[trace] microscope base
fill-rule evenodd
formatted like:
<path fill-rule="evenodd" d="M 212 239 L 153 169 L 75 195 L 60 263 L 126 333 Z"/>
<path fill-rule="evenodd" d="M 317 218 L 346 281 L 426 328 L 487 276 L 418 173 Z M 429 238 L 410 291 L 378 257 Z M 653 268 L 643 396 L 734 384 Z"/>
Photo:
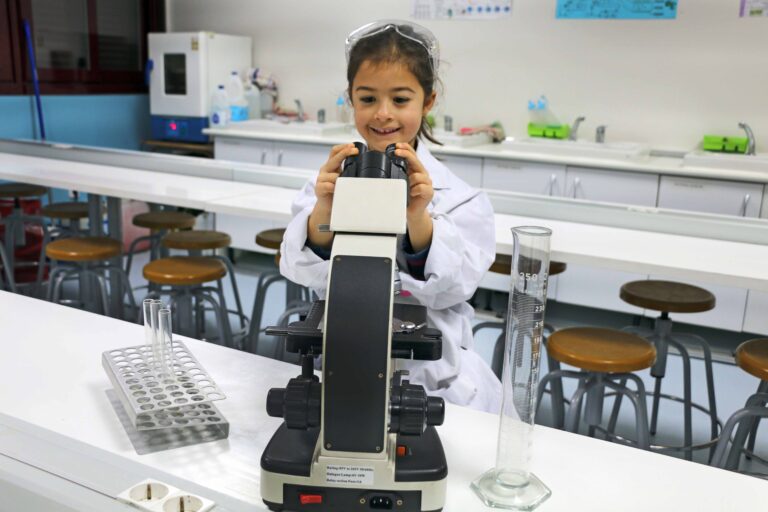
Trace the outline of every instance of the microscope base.
<path fill-rule="evenodd" d="M 290 430 L 283 423 L 267 446 L 261 460 L 261 492 L 264 503 L 273 511 L 293 511 L 310 510 L 320 512 L 345 510 L 396 510 L 400 512 L 439 512 L 444 505 L 447 479 L 447 465 L 442 445 L 434 427 L 428 427 L 421 436 L 397 436 L 397 446 L 404 447 L 406 455 L 395 458 L 394 475 L 377 474 L 376 480 L 372 469 L 369 474 L 371 481 L 360 485 L 328 482 L 322 473 L 321 466 L 315 459 L 315 451 L 320 429 L 300 430 Z M 361 466 L 360 459 L 351 459 L 349 464 Z"/>

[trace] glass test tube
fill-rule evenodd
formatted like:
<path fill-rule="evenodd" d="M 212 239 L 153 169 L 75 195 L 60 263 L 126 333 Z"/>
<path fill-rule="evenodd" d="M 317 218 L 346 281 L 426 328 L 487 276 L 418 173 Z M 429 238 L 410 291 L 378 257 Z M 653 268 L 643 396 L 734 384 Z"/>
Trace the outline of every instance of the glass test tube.
<path fill-rule="evenodd" d="M 144 299 L 142 303 L 142 312 L 144 325 L 145 341 L 145 355 L 148 355 L 152 353 L 153 341 L 153 333 L 151 315 L 151 305 L 154 301 L 154 299 Z"/>
<path fill-rule="evenodd" d="M 160 327 L 159 312 L 163 307 L 161 300 L 154 300 L 150 305 L 150 313 L 152 333 L 152 356 L 153 366 L 156 372 L 162 370 L 163 353 L 161 339 L 159 333 Z"/>
<path fill-rule="evenodd" d="M 164 308 L 159 310 L 158 315 L 159 323 L 158 338 L 158 343 L 160 347 L 160 364 L 162 372 L 171 375 L 173 371 L 172 329 L 172 316 L 170 308 Z"/>
<path fill-rule="evenodd" d="M 522 226 L 511 229 L 514 242 L 502 381 L 503 387 L 503 399 L 495 467 L 482 475 L 472 483 L 472 488 L 486 505 L 498 508 L 521 510 L 532 510 L 549 497 L 551 492 L 530 470 L 530 461 L 534 424 L 540 355 L 543 332 L 547 290 L 551 230 L 543 227 Z"/>

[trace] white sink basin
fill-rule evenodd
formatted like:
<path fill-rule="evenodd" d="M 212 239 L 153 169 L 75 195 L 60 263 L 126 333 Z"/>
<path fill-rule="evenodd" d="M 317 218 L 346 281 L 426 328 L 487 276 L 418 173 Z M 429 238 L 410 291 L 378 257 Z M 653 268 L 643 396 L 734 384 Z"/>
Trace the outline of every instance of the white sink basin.
<path fill-rule="evenodd" d="M 336 122 L 322 123 L 316 121 L 294 122 L 281 122 L 269 119 L 253 119 L 248 121 L 234 122 L 229 125 L 230 129 L 245 130 L 257 132 L 262 132 L 286 134 L 322 136 L 327 134 L 342 133 L 348 130 L 348 125 Z"/>
<path fill-rule="evenodd" d="M 478 133 L 470 135 L 460 135 L 455 132 L 447 132 L 441 129 L 435 129 L 433 132 L 433 136 L 439 141 L 447 146 L 462 147 L 471 147 L 480 145 L 489 144 L 492 142 L 489 134 L 485 133 Z"/>
<path fill-rule="evenodd" d="M 503 148 L 512 151 L 568 157 L 625 160 L 639 160 L 648 159 L 650 152 L 650 147 L 644 144 L 619 142 L 609 143 L 598 143 L 581 140 L 575 141 L 538 138 L 524 138 L 520 139 L 507 139 L 501 143 Z"/>
<path fill-rule="evenodd" d="M 715 168 L 735 170 L 754 171 L 763 171 L 768 172 L 768 154 L 749 155 L 739 154 L 727 154 L 702 151 L 698 150 L 686 154 L 683 161 L 683 165 L 687 167 L 694 167 Z"/>

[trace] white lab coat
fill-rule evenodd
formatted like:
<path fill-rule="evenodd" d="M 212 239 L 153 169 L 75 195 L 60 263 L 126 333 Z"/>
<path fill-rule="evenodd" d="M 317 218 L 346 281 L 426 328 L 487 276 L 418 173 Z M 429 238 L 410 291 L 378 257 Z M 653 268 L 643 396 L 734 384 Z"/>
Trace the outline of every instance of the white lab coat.
<path fill-rule="evenodd" d="M 474 350 L 471 327 L 474 311 L 467 301 L 475 291 L 481 278 L 493 262 L 495 253 L 495 231 L 493 209 L 486 195 L 472 188 L 449 171 L 447 167 L 436 159 L 423 143 L 418 145 L 417 156 L 430 175 L 435 193 L 428 210 L 433 220 L 433 236 L 425 268 L 425 282 L 408 275 L 402 248 L 398 243 L 398 264 L 401 271 L 402 289 L 409 291 L 418 302 L 428 308 L 428 324 L 442 332 L 443 346 L 442 358 L 437 361 L 398 361 L 398 369 L 408 369 L 410 382 L 424 386 L 429 394 L 443 397 L 453 403 L 496 413 L 501 407 L 501 385 L 489 367 Z M 315 290 L 321 298 L 325 296 L 329 264 L 306 246 L 308 218 L 316 201 L 314 191 L 315 179 L 311 179 L 304 187 L 292 204 L 293 219 L 287 227 L 281 247 L 280 271 L 287 279 Z"/>

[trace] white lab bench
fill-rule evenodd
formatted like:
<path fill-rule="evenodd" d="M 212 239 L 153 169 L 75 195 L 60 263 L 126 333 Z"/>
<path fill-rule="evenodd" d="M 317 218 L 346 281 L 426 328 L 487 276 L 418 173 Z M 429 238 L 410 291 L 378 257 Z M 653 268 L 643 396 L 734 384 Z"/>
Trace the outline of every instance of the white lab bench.
<path fill-rule="evenodd" d="M 589 220 L 569 221 L 531 215 L 512 215 L 497 212 L 495 219 L 497 234 L 497 253 L 511 253 L 510 227 L 526 223 L 540 224 L 553 227 L 552 258 L 569 264 L 569 270 L 557 278 L 556 292 L 551 298 L 566 302 L 621 310 L 630 308 L 618 300 L 618 288 L 625 282 L 655 276 L 686 280 L 709 287 L 715 292 L 719 302 L 728 307 L 701 314 L 700 323 L 729 330 L 768 333 L 768 318 L 759 312 L 768 301 L 768 244 L 759 240 L 746 243 L 653 231 L 650 227 L 621 228 L 592 224 Z M 251 248 L 256 233 L 265 227 L 284 226 L 290 218 L 290 204 L 297 191 L 293 188 L 232 181 L 236 175 L 248 173 L 252 176 L 274 172 L 273 168 L 252 168 L 232 162 L 217 163 L 230 165 L 230 176 L 217 179 L 173 173 L 172 165 L 198 159 L 165 156 L 157 160 L 166 165 L 167 171 L 149 171 L 130 167 L 0 152 L 0 179 L 4 179 L 75 190 L 117 198 L 126 198 L 194 208 L 217 214 L 217 228 L 231 233 L 225 219 L 240 219 L 236 225 L 248 239 Z M 768 227 L 768 220 L 722 217 L 733 222 Z M 573 202 L 562 198 L 552 198 L 553 203 Z M 300 176 L 294 182 L 302 183 L 305 179 Z M 652 221 L 655 214 L 648 214 L 648 220 Z M 497 285 L 506 290 L 506 284 Z"/>
<path fill-rule="evenodd" d="M 142 344 L 144 335 L 142 326 L 0 291 L 0 309 L 7 320 L 0 322 L 0 339 L 5 340 L 0 366 L 0 476 L 6 488 L 0 510 L 13 510 L 13 499 L 20 501 L 31 494 L 44 495 L 49 502 L 63 502 L 79 512 L 131 510 L 113 500 L 119 492 L 146 478 L 158 479 L 217 502 L 216 511 L 229 512 L 264 510 L 259 491 L 259 460 L 263 449 L 281 420 L 266 416 L 265 403 L 269 387 L 283 386 L 300 371 L 296 366 L 190 339 L 181 338 L 228 397 L 216 405 L 231 424 L 229 439 L 137 456 L 106 394 L 111 385 L 101 365 L 101 352 Z M 685 461 L 536 425 L 531 468 L 553 491 L 552 497 L 538 510 L 607 511 L 687 510 L 708 511 L 756 510 L 763 505 L 768 488 L 767 481 Z M 448 404 L 444 425 L 438 428 L 446 452 L 449 472 L 446 512 L 486 510 L 469 489 L 469 482 L 494 464 L 499 417 Z"/>

